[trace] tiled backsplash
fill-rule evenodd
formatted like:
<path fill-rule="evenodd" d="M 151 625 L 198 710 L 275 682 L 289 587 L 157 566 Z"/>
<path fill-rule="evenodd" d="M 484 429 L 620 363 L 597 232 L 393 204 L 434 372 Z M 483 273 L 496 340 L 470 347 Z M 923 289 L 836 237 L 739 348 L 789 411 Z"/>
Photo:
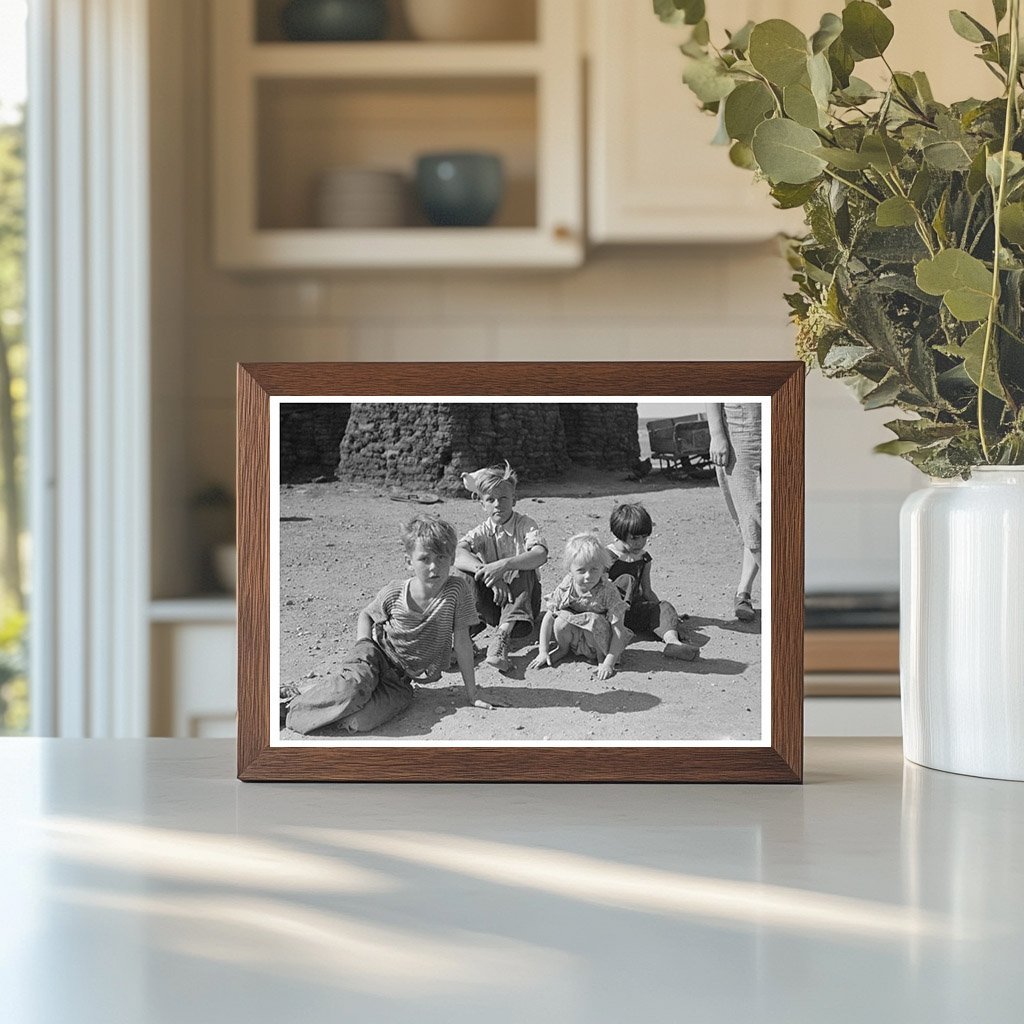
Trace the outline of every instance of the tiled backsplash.
<path fill-rule="evenodd" d="M 760 247 L 652 248 L 596 253 L 585 267 L 573 272 L 454 272 L 364 273 L 322 278 L 237 278 L 213 272 L 203 258 L 189 261 L 186 289 L 188 365 L 185 387 L 187 460 L 198 484 L 232 479 L 234 365 L 235 361 L 338 359 L 381 360 L 463 360 L 518 359 L 612 360 L 792 358 L 792 331 L 781 296 L 789 281 L 786 266 L 769 244 Z M 884 438 L 886 413 L 865 414 L 840 384 L 808 377 L 807 428 L 807 582 L 814 589 L 890 587 L 897 584 L 897 523 L 900 501 L 917 484 L 915 471 L 896 459 L 871 454 L 871 446 Z"/>

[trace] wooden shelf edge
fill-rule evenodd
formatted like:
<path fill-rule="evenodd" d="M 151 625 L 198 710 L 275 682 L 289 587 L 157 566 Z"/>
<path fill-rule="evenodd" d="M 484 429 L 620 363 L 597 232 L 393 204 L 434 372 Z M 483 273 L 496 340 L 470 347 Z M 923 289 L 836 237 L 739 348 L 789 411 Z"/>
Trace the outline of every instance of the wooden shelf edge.
<path fill-rule="evenodd" d="M 236 621 L 237 613 L 235 598 L 225 594 L 151 600 L 149 607 L 149 620 L 151 624 L 172 624 L 219 623 L 232 624 Z"/>
<path fill-rule="evenodd" d="M 441 80 L 447 77 L 468 77 L 534 76 L 540 73 L 544 53 L 537 43 L 485 43 L 441 44 L 414 42 L 350 43 L 304 43 L 284 42 L 255 44 L 248 49 L 242 63 L 255 78 L 283 77 L 304 79 L 315 78 L 405 78 L 423 76 Z"/>
<path fill-rule="evenodd" d="M 880 673 L 899 674 L 899 633 L 897 629 L 813 629 L 804 631 L 804 673 Z"/>
<path fill-rule="evenodd" d="M 573 236 L 555 239 L 546 230 L 534 228 L 410 228 L 375 231 L 345 231 L 326 229 L 293 229 L 257 231 L 237 240 L 227 240 L 218 246 L 217 263 L 221 268 L 238 270 L 271 269 L 396 268 L 576 267 L 583 261 L 582 243 Z"/>

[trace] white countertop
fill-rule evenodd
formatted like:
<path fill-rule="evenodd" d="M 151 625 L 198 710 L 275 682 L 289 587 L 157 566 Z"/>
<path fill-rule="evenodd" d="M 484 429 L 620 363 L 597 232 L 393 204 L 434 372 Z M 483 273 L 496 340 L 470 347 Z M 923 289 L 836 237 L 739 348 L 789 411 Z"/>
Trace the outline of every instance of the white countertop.
<path fill-rule="evenodd" d="M 0 930 L 0 990 L 5 1024 L 155 1024 L 247 1021 L 458 1022 L 815 1022 L 1017 1022 L 1024 1015 L 1024 785 L 947 775 L 903 763 L 895 740 L 809 740 L 806 786 L 321 785 L 236 783 L 231 741 L 4 740 L 0 744 L 0 875 L 6 888 Z"/>

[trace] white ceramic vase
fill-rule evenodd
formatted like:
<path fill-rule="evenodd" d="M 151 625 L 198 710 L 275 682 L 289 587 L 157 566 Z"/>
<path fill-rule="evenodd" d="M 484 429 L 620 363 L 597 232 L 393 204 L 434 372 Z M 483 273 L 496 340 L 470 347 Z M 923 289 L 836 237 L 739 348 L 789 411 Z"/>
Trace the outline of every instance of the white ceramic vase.
<path fill-rule="evenodd" d="M 904 755 L 923 766 L 963 774 L 1024 781 L 1024 467 L 976 467 L 970 480 L 937 481 L 908 497 L 901 512 L 901 605 L 900 652 Z"/>

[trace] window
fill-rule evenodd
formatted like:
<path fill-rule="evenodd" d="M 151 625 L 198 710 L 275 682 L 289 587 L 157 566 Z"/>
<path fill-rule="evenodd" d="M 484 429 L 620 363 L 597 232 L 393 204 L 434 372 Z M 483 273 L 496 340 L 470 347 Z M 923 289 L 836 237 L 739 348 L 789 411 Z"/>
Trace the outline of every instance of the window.
<path fill-rule="evenodd" d="M 29 714 L 26 639 L 27 635 L 26 584 L 29 552 L 25 510 L 25 451 L 27 412 L 25 316 L 25 208 L 26 0 L 0 0 L 0 735 L 24 733 L 29 727 Z"/>

